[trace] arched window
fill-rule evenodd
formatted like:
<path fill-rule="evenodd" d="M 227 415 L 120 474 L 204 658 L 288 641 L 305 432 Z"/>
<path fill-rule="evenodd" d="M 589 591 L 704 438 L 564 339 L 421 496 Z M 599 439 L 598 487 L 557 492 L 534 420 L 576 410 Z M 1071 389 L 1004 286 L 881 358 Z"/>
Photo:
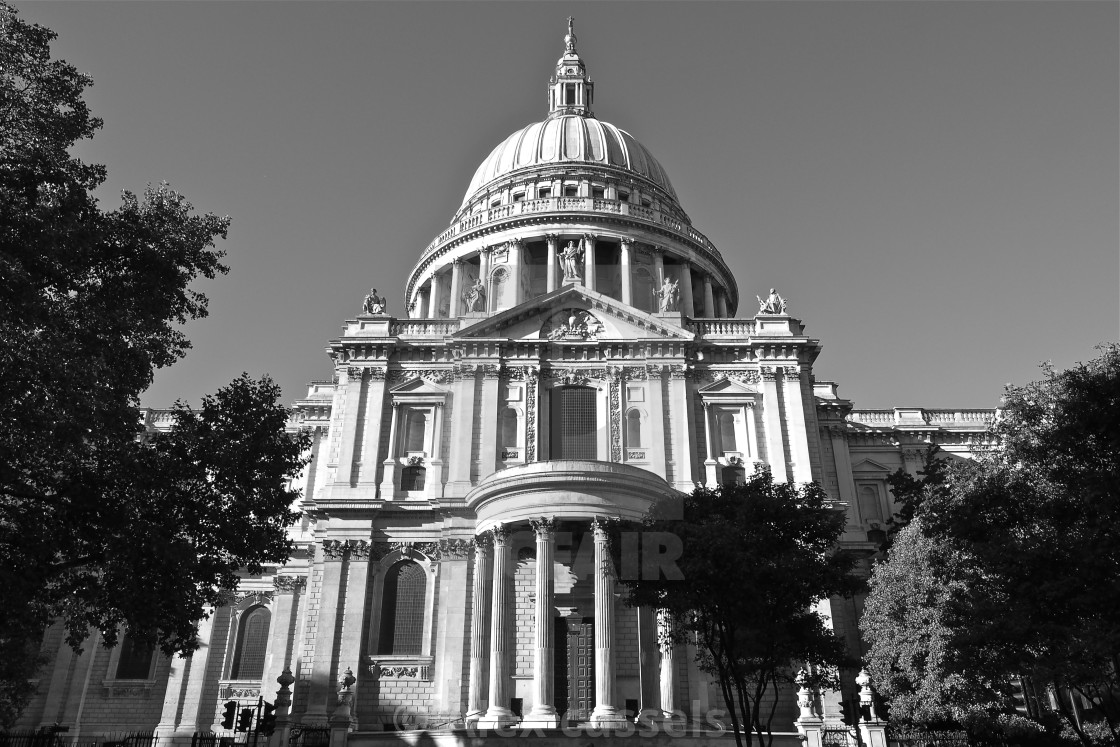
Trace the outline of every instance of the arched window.
<path fill-rule="evenodd" d="M 597 416 L 596 391 L 593 387 L 573 386 L 558 387 L 552 391 L 552 412 L 551 459 L 597 459 Z"/>
<path fill-rule="evenodd" d="M 415 465 L 411 465 L 404 468 L 401 473 L 401 489 L 407 491 L 423 490 L 425 486 L 426 470 L 423 466 Z"/>
<path fill-rule="evenodd" d="M 502 445 L 507 448 L 515 448 L 519 445 L 518 430 L 518 413 L 516 409 L 509 407 L 503 411 L 501 418 L 501 433 Z"/>
<path fill-rule="evenodd" d="M 231 679 L 256 680 L 263 676 L 271 614 L 268 609 L 262 606 L 257 606 L 242 614 L 237 635 L 237 645 L 231 675 Z"/>
<path fill-rule="evenodd" d="M 405 451 L 410 452 L 424 451 L 425 439 L 426 413 L 420 410 L 411 409 L 407 411 L 405 439 Z"/>
<path fill-rule="evenodd" d="M 512 287 L 509 270 L 504 267 L 498 267 L 491 275 L 491 311 L 496 311 L 510 307 L 510 300 L 508 296 L 512 295 Z"/>
<path fill-rule="evenodd" d="M 642 440 L 641 415 L 637 409 L 632 409 L 627 413 L 626 422 L 626 445 L 629 447 L 642 447 Z"/>
<path fill-rule="evenodd" d="M 126 632 L 118 644 L 120 648 L 115 677 L 119 679 L 149 679 L 154 655 L 154 649 L 153 645 L 142 642 L 133 637 L 130 633 Z"/>
<path fill-rule="evenodd" d="M 721 411 L 718 416 L 718 423 L 721 447 L 724 452 L 731 452 L 738 451 L 736 444 L 736 431 L 734 417 L 734 413 L 727 411 Z"/>
<path fill-rule="evenodd" d="M 420 655 L 422 651 L 426 597 L 426 573 L 420 565 L 411 561 L 402 561 L 389 568 L 385 579 L 381 615 L 381 626 L 378 645 L 378 654 Z"/>

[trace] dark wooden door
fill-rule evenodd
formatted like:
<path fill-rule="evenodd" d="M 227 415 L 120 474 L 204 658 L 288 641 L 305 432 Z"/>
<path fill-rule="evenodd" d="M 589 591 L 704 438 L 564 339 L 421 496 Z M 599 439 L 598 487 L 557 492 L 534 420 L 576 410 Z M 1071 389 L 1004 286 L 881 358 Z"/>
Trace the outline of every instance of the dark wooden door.
<path fill-rule="evenodd" d="M 577 624 L 569 625 L 567 633 L 568 670 L 568 721 L 573 722 L 583 722 L 589 720 L 595 704 L 594 679 L 595 675 L 594 622 L 592 617 L 585 617 Z"/>

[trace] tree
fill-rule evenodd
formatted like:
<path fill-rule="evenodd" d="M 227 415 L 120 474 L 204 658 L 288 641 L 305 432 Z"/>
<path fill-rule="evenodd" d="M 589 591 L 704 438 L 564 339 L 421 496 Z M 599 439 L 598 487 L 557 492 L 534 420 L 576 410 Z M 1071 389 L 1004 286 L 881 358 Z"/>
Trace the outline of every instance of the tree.
<path fill-rule="evenodd" d="M 984 585 L 968 561 L 924 534 L 920 517 L 895 534 L 888 562 L 878 566 L 873 573 L 860 625 L 866 645 L 865 664 L 879 695 L 890 703 L 891 720 L 905 724 L 942 725 L 966 723 L 974 713 L 997 711 L 1008 704 L 1008 684 L 999 671 L 985 675 L 983 660 L 968 660 L 954 644 L 954 629 Z"/>
<path fill-rule="evenodd" d="M 805 667 L 813 686 L 835 685 L 835 668 L 848 663 L 843 644 L 813 607 L 820 599 L 852 595 L 863 584 L 851 573 L 853 558 L 834 552 L 845 521 L 819 485 L 775 483 L 769 471 L 762 471 L 741 485 L 726 485 L 715 489 L 699 488 L 683 499 L 683 519 L 679 502 L 657 503 L 643 523 L 642 531 L 675 535 L 681 541 L 680 577 L 625 579 L 629 604 L 662 610 L 669 617 L 673 640 L 698 642 L 698 664 L 718 679 L 739 747 L 757 737 L 761 746 L 772 743 L 771 726 L 781 686 L 794 683 L 795 667 Z"/>
<path fill-rule="evenodd" d="M 236 587 L 236 571 L 286 559 L 289 549 L 284 528 L 292 522 L 290 478 L 300 470 L 306 437 L 285 435 L 288 412 L 276 403 L 279 391 L 271 381 L 241 378 L 206 400 L 198 414 L 178 405 L 173 433 L 142 439 L 138 395 L 151 384 L 154 370 L 176 361 L 190 347 L 178 324 L 206 315 L 207 297 L 189 287 L 194 279 L 227 272 L 213 243 L 226 235 L 230 219 L 194 213 L 189 203 L 165 185 L 149 187 L 141 199 L 126 192 L 118 209 L 102 211 L 92 193 L 105 180 L 105 168 L 71 158 L 69 149 L 101 127 L 82 99 L 91 80 L 63 61 L 50 59 L 51 30 L 22 22 L 12 8 L 0 1 L 0 577 L 5 599 L 0 608 L 0 724 L 10 724 L 27 698 L 26 680 L 36 669 L 39 636 L 52 619 L 65 619 L 75 647 L 94 629 L 112 646 L 122 625 L 137 639 L 159 644 L 165 652 L 194 650 L 196 625 L 206 606 L 220 602 L 221 587 Z"/>
<path fill-rule="evenodd" d="M 916 510 L 922 533 L 934 545 L 937 557 L 956 559 L 960 565 L 933 565 L 933 580 L 944 586 L 963 573 L 978 581 L 973 590 L 954 602 L 949 620 L 948 643 L 958 661 L 974 663 L 1005 678 L 1028 675 L 1037 686 L 1053 691 L 1061 717 L 1084 744 L 1091 744 L 1072 692 L 1091 702 L 1114 742 L 1120 741 L 1120 455 L 1120 345 L 1102 346 L 1101 357 L 1061 373 L 1045 366 L 1045 379 L 1022 387 L 1008 386 L 1002 417 L 992 431 L 1000 446 L 980 456 L 973 465 L 952 465 L 942 486 L 928 486 Z M 897 575 L 904 560 L 891 554 L 875 575 Z M 870 608 L 888 584 L 875 582 Z"/>

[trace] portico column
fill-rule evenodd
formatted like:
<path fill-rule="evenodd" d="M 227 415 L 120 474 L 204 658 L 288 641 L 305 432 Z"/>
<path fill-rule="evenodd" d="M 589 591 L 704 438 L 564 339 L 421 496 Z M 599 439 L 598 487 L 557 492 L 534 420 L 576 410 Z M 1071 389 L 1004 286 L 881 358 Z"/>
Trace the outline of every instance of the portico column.
<path fill-rule="evenodd" d="M 499 526 L 493 529 L 494 551 L 490 648 L 491 656 L 489 691 L 489 708 L 478 724 L 483 728 L 493 728 L 516 722 L 517 718 L 509 708 L 509 675 L 506 648 L 510 615 L 506 604 L 512 573 L 511 562 L 512 546 L 510 540 L 511 531 L 507 527 Z"/>
<path fill-rule="evenodd" d="M 691 317 L 695 316 L 695 311 L 692 280 L 690 263 L 686 260 L 682 260 L 680 264 L 680 274 L 679 287 L 682 307 L 681 310 L 685 316 Z"/>
<path fill-rule="evenodd" d="M 595 291 L 596 277 L 595 236 L 592 234 L 583 234 L 584 246 L 584 258 L 585 262 L 584 281 L 584 285 L 588 290 Z"/>
<path fill-rule="evenodd" d="M 675 694 L 676 669 L 675 662 L 675 645 L 672 639 L 672 619 L 665 610 L 659 610 L 657 614 L 658 637 L 660 642 L 660 698 L 662 712 L 666 718 L 673 718 L 678 716 Z"/>
<path fill-rule="evenodd" d="M 441 288 L 438 273 L 433 273 L 431 277 L 429 297 L 428 318 L 439 318 L 439 308 L 441 301 Z"/>
<path fill-rule="evenodd" d="M 631 250 L 632 248 L 632 240 L 627 237 L 622 237 L 621 242 L 620 256 L 621 292 L 621 300 L 624 305 L 633 305 L 632 300 Z"/>
<path fill-rule="evenodd" d="M 704 295 L 704 313 L 706 317 L 711 318 L 716 316 L 712 284 L 710 275 L 705 274 L 703 279 Z"/>
<path fill-rule="evenodd" d="M 609 552 L 607 529 L 605 522 L 597 518 L 592 521 L 595 566 L 594 592 L 595 684 L 596 705 L 592 714 L 592 722 L 601 725 L 621 724 L 625 719 L 615 706 L 615 675 L 613 641 L 614 625 L 614 575 Z"/>
<path fill-rule="evenodd" d="M 489 531 L 475 537 L 475 563 L 473 585 L 471 631 L 471 647 L 468 688 L 468 709 L 466 719 L 468 723 L 475 723 L 486 714 L 486 699 L 488 684 L 487 672 L 488 644 L 490 636 L 490 622 L 492 577 L 493 541 Z"/>
<path fill-rule="evenodd" d="M 663 284 L 665 278 L 664 265 L 664 251 L 659 247 L 655 247 L 652 252 L 654 263 L 655 273 L 654 284 L 656 288 Z"/>
<path fill-rule="evenodd" d="M 530 522 L 536 534 L 536 577 L 534 690 L 535 702 L 526 720 L 536 726 L 555 729 L 560 723 L 554 703 L 554 636 L 553 613 L 554 577 L 555 519 L 541 518 Z"/>
<path fill-rule="evenodd" d="M 551 292 L 557 289 L 557 246 L 559 238 L 557 234 L 549 234 L 546 236 L 547 244 L 547 257 L 546 262 L 547 266 L 546 277 L 546 292 Z"/>
<path fill-rule="evenodd" d="M 449 317 L 454 318 L 458 317 L 460 313 L 460 297 L 462 293 L 462 259 L 458 258 L 452 261 L 452 273 L 449 304 Z"/>

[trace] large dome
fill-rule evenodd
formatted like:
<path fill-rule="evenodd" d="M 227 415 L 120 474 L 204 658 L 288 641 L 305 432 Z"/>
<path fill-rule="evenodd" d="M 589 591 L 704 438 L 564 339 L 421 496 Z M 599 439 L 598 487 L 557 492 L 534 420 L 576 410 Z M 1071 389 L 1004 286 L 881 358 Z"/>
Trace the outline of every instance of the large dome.
<path fill-rule="evenodd" d="M 529 125 L 513 133 L 499 144 L 479 166 L 464 197 L 464 204 L 489 183 L 514 171 L 547 165 L 560 165 L 582 163 L 623 169 L 648 180 L 667 192 L 674 202 L 679 201 L 664 169 L 646 148 L 627 132 L 607 122 L 579 114 L 562 114 Z"/>

